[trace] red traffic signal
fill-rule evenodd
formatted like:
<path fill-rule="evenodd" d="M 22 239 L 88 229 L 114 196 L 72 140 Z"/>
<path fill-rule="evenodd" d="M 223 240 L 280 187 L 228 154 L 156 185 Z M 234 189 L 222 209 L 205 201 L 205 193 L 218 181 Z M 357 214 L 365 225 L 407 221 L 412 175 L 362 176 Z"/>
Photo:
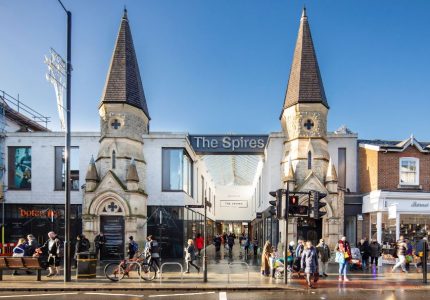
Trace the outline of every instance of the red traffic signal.
<path fill-rule="evenodd" d="M 291 195 L 293 196 L 289 196 L 289 205 L 292 206 L 298 206 L 299 204 L 299 197 L 296 195 Z"/>

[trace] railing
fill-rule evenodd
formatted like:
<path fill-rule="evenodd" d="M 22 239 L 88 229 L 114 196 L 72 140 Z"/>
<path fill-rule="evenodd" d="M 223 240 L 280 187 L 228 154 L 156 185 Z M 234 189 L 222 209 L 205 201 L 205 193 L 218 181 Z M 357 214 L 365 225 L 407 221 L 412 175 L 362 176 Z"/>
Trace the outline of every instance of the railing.
<path fill-rule="evenodd" d="M 179 265 L 181 270 L 181 282 L 183 282 L 183 267 L 181 263 L 177 262 L 166 262 L 162 264 L 160 268 L 160 285 L 162 281 L 162 276 L 163 272 L 162 271 L 164 266 L 167 265 Z"/>
<path fill-rule="evenodd" d="M 4 102 L 6 104 L 10 107 L 15 110 L 19 113 L 21 113 L 32 119 L 36 122 L 40 122 L 45 124 L 45 128 L 47 128 L 47 125 L 49 121 L 49 117 L 44 116 L 38 112 L 23 103 L 19 100 L 19 95 L 17 99 L 10 95 L 6 92 L 2 90 L 0 90 L 0 97 Z M 1 109 L 5 109 L 7 108 L 3 108 Z"/>
<path fill-rule="evenodd" d="M 140 263 L 136 261 L 128 261 L 126 265 L 127 265 L 127 268 L 131 270 L 131 266 L 136 265 L 137 265 L 137 266 L 139 270 L 138 275 L 139 279 L 139 283 L 143 282 L 142 281 L 141 275 L 142 273 L 142 267 Z"/>
<path fill-rule="evenodd" d="M 231 269 L 232 265 L 246 265 L 247 269 L 248 276 L 247 277 L 248 281 L 248 285 L 250 283 L 249 266 L 249 264 L 245 262 L 231 262 L 233 263 L 229 263 L 228 266 L 229 267 L 228 270 L 229 270 L 228 275 L 228 283 L 230 283 L 230 279 Z"/>

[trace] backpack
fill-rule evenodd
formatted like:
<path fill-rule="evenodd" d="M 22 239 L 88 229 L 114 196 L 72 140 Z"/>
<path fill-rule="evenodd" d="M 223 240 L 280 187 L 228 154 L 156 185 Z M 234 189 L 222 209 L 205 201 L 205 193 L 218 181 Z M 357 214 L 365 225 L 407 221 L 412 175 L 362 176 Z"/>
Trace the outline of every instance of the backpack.
<path fill-rule="evenodd" d="M 85 238 L 81 240 L 81 245 L 83 252 L 85 252 L 89 250 L 90 248 L 89 240 Z"/>
<path fill-rule="evenodd" d="M 134 241 L 133 241 L 129 244 L 131 244 L 131 249 L 133 252 L 137 252 L 138 250 L 138 244 Z"/>

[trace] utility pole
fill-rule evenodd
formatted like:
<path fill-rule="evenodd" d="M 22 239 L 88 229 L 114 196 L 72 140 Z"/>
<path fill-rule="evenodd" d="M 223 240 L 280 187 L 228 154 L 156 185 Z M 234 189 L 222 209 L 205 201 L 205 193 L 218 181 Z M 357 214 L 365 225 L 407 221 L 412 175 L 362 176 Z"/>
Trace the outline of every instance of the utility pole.
<path fill-rule="evenodd" d="M 203 282 L 207 283 L 206 282 L 208 281 L 207 276 L 207 252 L 206 247 L 207 229 L 207 199 L 205 195 L 204 200 L 204 247 L 203 266 Z"/>

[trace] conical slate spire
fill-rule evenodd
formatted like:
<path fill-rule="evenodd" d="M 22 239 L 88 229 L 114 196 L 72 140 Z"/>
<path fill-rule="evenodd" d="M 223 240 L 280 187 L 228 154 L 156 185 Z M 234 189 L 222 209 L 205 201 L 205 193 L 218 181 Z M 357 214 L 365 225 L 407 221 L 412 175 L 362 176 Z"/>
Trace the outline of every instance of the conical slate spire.
<path fill-rule="evenodd" d="M 129 168 L 126 175 L 126 181 L 130 181 L 139 182 L 139 177 L 138 175 L 136 166 L 134 158 L 133 157 L 130 163 Z"/>
<path fill-rule="evenodd" d="M 297 40 L 288 84 L 284 102 L 284 109 L 300 103 L 320 103 L 329 108 L 326 98 L 318 64 L 309 26 L 308 19 L 306 13 L 306 8 L 303 8 Z"/>
<path fill-rule="evenodd" d="M 98 181 L 99 179 L 95 163 L 93 155 L 92 157 L 88 166 L 88 167 L 85 179 L 87 181 Z"/>
<path fill-rule="evenodd" d="M 124 12 L 112 57 L 102 98 L 102 103 L 126 103 L 143 110 L 146 116 L 150 119 L 145 96 L 141 80 L 138 64 L 133 43 L 131 32 L 127 15 L 127 11 L 124 7 Z"/>

